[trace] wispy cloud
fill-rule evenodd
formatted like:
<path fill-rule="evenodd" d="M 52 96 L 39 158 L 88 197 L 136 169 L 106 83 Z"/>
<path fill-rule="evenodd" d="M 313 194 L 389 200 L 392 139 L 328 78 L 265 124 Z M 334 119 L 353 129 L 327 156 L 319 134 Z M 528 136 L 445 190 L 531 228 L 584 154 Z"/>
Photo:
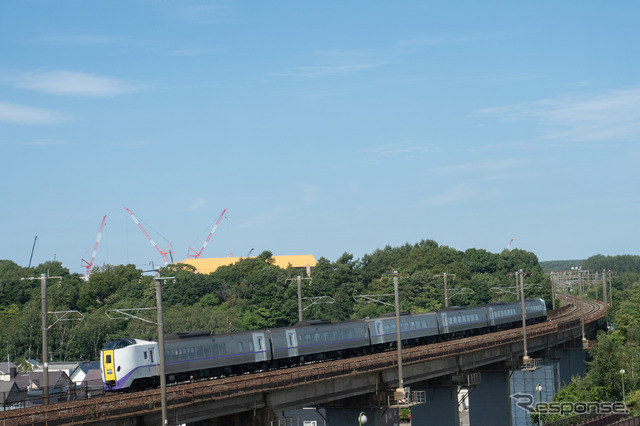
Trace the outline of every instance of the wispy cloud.
<path fill-rule="evenodd" d="M 81 72 L 67 71 L 50 71 L 48 72 L 37 72 L 21 74 L 17 74 L 4 78 L 11 81 L 15 87 L 25 89 L 58 95 L 86 96 L 91 97 L 107 97 L 134 91 L 140 88 L 125 81 L 112 78 L 93 75 Z"/>
<path fill-rule="evenodd" d="M 501 160 L 490 161 L 474 162 L 463 164 L 443 166 L 435 169 L 436 172 L 457 174 L 481 172 L 501 172 L 507 170 L 511 170 L 521 166 L 525 162 L 520 159 L 499 159 Z"/>
<path fill-rule="evenodd" d="M 409 141 L 405 141 L 396 143 L 384 144 L 360 150 L 363 152 L 380 156 L 403 155 L 428 152 L 429 150 L 428 146 L 422 144 Z"/>
<path fill-rule="evenodd" d="M 198 210 L 200 209 L 206 204 L 206 200 L 204 198 L 198 197 L 189 205 L 187 210 L 190 211 Z"/>
<path fill-rule="evenodd" d="M 69 120 L 69 117 L 54 111 L 20 105 L 7 102 L 0 102 L 0 122 L 23 124 L 35 124 L 40 125 L 61 123 Z"/>
<path fill-rule="evenodd" d="M 637 138 L 640 134 L 640 88 L 628 88 L 597 93 L 572 93 L 553 98 L 544 99 L 536 102 L 523 103 L 507 106 L 481 109 L 478 113 L 502 116 L 505 121 L 533 121 L 539 123 L 543 128 L 544 136 L 549 139 L 561 139 L 573 141 L 597 141 L 615 139 L 628 140 Z"/>
<path fill-rule="evenodd" d="M 273 223 L 274 222 L 283 220 L 282 215 L 291 210 L 288 206 L 279 206 L 269 211 L 263 212 L 256 215 L 246 220 L 242 223 L 238 225 L 238 229 L 251 228 L 257 226 L 261 226 Z"/>
<path fill-rule="evenodd" d="M 76 34 L 74 35 L 52 35 L 38 38 L 36 41 L 54 44 L 66 45 L 85 46 L 103 45 L 113 43 L 113 42 L 121 39 L 120 37 L 92 34 Z"/>
<path fill-rule="evenodd" d="M 297 185 L 299 189 L 299 195 L 303 204 L 308 205 L 313 203 L 318 197 L 319 189 L 316 185 L 305 183 L 299 183 Z"/>
<path fill-rule="evenodd" d="M 66 141 L 54 139 L 38 139 L 28 142 L 27 142 L 23 145 L 42 146 L 49 146 L 66 145 Z"/>
<path fill-rule="evenodd" d="M 221 52 L 223 49 L 216 49 L 194 48 L 182 48 L 180 49 L 176 49 L 168 51 L 168 56 L 179 57 L 192 57 L 212 54 Z"/>
<path fill-rule="evenodd" d="M 443 193 L 434 195 L 424 200 L 422 204 L 426 206 L 439 206 L 457 204 L 490 200 L 500 198 L 502 195 L 502 191 L 498 188 L 491 189 L 486 191 L 479 191 L 466 185 L 454 185 Z"/>

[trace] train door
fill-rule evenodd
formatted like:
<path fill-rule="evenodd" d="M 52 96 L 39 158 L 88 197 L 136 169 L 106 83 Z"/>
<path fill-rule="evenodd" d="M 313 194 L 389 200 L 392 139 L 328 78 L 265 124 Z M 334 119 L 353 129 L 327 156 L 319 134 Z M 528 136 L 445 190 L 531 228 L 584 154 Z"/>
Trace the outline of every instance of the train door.
<path fill-rule="evenodd" d="M 448 333 L 449 331 L 449 327 L 447 313 L 441 313 L 441 321 L 442 333 Z"/>
<path fill-rule="evenodd" d="M 298 343 L 296 330 L 287 330 L 286 332 L 286 336 L 288 351 L 288 356 L 290 357 L 297 356 L 299 355 L 298 350 Z"/>
<path fill-rule="evenodd" d="M 381 320 L 375 320 L 374 323 L 374 331 L 371 337 L 372 337 L 373 343 L 384 343 L 385 341 L 384 330 L 383 325 Z"/>
<path fill-rule="evenodd" d="M 104 350 L 103 353 L 103 360 L 102 358 L 103 366 L 104 382 L 107 383 L 112 382 L 115 386 L 116 378 L 115 369 L 114 350 Z"/>
<path fill-rule="evenodd" d="M 151 367 L 155 367 L 155 375 L 159 374 L 158 371 L 158 365 L 155 361 L 156 354 L 155 353 L 154 348 L 150 348 L 148 352 L 149 352 L 148 360 L 147 361 L 149 366 Z"/>
<path fill-rule="evenodd" d="M 254 350 L 255 354 L 255 362 L 263 361 L 267 361 L 267 355 L 265 337 L 264 333 L 253 333 L 252 337 L 253 337 Z"/>
<path fill-rule="evenodd" d="M 488 307 L 488 313 L 489 325 L 494 326 L 495 326 L 495 322 L 494 309 L 493 307 Z"/>

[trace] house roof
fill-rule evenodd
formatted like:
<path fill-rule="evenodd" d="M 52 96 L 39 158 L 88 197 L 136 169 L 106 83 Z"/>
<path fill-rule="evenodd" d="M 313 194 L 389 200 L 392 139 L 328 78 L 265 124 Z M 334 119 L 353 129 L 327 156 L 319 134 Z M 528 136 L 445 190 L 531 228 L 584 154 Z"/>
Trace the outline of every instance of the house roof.
<path fill-rule="evenodd" d="M 209 258 L 187 259 L 177 262 L 194 266 L 197 273 L 206 274 L 213 272 L 220 267 L 231 265 L 248 257 L 227 257 L 225 258 Z M 284 256 L 272 256 L 275 264 L 276 265 L 284 269 L 290 266 L 296 268 L 316 267 L 317 262 L 313 255 L 288 255 Z"/>
<path fill-rule="evenodd" d="M 14 363 L 10 362 L 0 362 L 0 374 L 9 374 L 11 368 L 17 368 L 17 367 Z"/>
<path fill-rule="evenodd" d="M 43 383 L 43 371 L 38 372 L 24 372 L 17 375 L 14 380 L 20 389 L 24 389 L 28 388 L 32 385 L 38 388 L 40 388 Z M 67 385 L 72 383 L 67 374 L 63 371 L 49 371 L 48 377 L 49 379 L 49 387 L 60 385 Z"/>

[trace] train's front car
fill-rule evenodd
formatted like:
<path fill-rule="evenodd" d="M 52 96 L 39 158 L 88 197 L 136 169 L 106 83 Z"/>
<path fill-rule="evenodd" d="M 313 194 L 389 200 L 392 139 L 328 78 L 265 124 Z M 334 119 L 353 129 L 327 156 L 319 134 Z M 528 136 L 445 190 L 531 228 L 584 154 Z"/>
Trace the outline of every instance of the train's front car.
<path fill-rule="evenodd" d="M 106 391 L 126 390 L 133 388 L 141 388 L 153 386 L 158 378 L 158 346 L 156 342 L 127 338 L 113 340 L 105 344 L 100 357 L 101 374 Z"/>

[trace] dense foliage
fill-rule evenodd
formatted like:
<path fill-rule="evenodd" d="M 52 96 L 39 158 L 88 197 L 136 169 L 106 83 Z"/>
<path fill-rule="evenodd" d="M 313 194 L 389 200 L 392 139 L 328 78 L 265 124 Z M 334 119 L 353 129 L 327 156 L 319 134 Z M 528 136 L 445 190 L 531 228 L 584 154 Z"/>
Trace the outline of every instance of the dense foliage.
<path fill-rule="evenodd" d="M 418 243 L 380 249 L 357 260 L 347 252 L 334 261 L 320 257 L 310 279 L 302 281 L 304 298 L 330 296 L 333 304 L 311 304 L 311 299 L 305 299 L 304 319 L 343 320 L 376 316 L 393 310 L 393 297 L 381 296 L 376 298 L 389 304 L 356 302 L 366 300 L 356 296 L 393 294 L 393 272 L 398 271 L 401 309 L 407 312 L 436 311 L 444 306 L 443 273 L 447 272 L 450 304 L 467 306 L 484 304 L 493 300 L 514 301 L 515 294 L 495 291 L 498 286 L 513 292 L 514 280 L 513 272 L 522 269 L 528 273 L 524 282 L 541 284 L 527 290 L 527 296 L 538 296 L 550 301 L 550 283 L 533 253 L 517 249 L 496 254 L 480 249 L 469 249 L 462 252 L 427 239 Z M 41 274 L 60 278 L 48 278 L 48 312 L 78 311 L 84 315 L 84 321 L 58 321 L 49 331 L 50 360 L 97 359 L 103 343 L 115 337 L 157 338 L 157 327 L 151 323 L 138 320 L 118 321 L 110 318 L 125 317 L 112 311 L 118 309 L 148 308 L 141 311 L 122 311 L 155 321 L 156 294 L 154 276 L 144 275 L 132 265 L 108 265 L 94 268 L 89 280 L 77 274 L 72 274 L 58 262 L 47 262 L 33 268 L 23 268 L 9 260 L 0 260 L 0 324 L 0 343 L 0 359 L 7 359 L 7 350 L 11 359 L 18 362 L 26 358 L 42 359 L 41 340 Z M 233 265 L 222 267 L 210 274 L 197 274 L 190 265 L 174 264 L 160 270 L 162 277 L 176 277 L 163 283 L 164 328 L 166 333 L 191 330 L 205 330 L 217 333 L 293 325 L 298 317 L 296 269 L 282 269 L 274 264 L 270 252 L 266 251 L 254 258 L 246 258 Z M 50 315 L 50 325 L 56 319 Z"/>

